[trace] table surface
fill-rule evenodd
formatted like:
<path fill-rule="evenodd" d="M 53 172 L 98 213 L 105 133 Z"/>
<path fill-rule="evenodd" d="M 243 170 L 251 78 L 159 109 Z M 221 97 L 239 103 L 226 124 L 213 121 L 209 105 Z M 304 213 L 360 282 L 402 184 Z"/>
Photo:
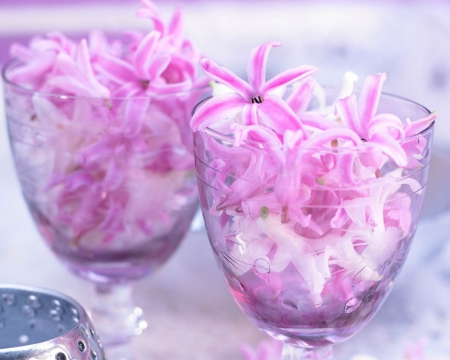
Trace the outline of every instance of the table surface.
<path fill-rule="evenodd" d="M 204 230 L 190 232 L 173 257 L 156 273 L 138 282 L 135 289 L 136 302 L 144 309 L 149 327 L 134 343 L 137 360 L 244 360 L 239 347 L 244 343 L 255 346 L 266 337 L 251 324 L 236 306 L 217 268 Z M 450 261 L 449 231 L 450 227 L 450 195 L 447 184 L 450 177 L 450 155 L 440 147 L 435 147 L 423 215 L 407 262 L 389 298 L 370 324 L 348 342 L 335 346 L 335 358 L 345 360 L 422 360 L 407 356 L 408 349 L 423 344 L 427 360 L 450 359 Z M 43 286 L 63 292 L 75 298 L 87 309 L 90 305 L 90 284 L 72 275 L 52 254 L 40 238 L 23 201 L 9 151 L 1 100 L 0 103 L 0 283 L 10 283 Z M 76 23 L 60 16 L 35 16 L 35 9 L 10 10 L 1 14 L 0 31 L 26 30 L 23 24 L 34 25 L 27 19 L 34 19 L 42 29 L 52 25 L 64 31 L 63 25 L 91 28 L 92 23 L 123 25 L 116 17 L 99 16 L 93 11 L 88 11 L 89 17 L 78 15 Z M 381 65 L 392 65 L 393 79 L 411 89 L 405 75 L 415 74 L 416 78 L 425 83 L 425 67 L 410 68 L 417 61 L 409 61 L 397 67 L 387 61 L 404 59 L 395 53 Z M 427 99 L 431 107 L 440 109 L 442 116 L 448 111 L 448 95 L 440 89 L 423 88 L 419 98 L 429 95 Z M 233 37 L 234 23 L 223 22 L 224 30 L 217 35 L 220 39 L 211 52 L 225 57 L 227 51 L 222 41 Z M 401 14 L 426 21 L 430 30 L 427 34 L 433 37 L 446 35 L 436 26 L 445 22 L 429 21 L 432 17 L 422 16 L 422 11 L 413 11 Z M 203 21 L 205 31 L 197 32 L 199 43 L 210 41 L 207 25 L 212 23 L 213 16 L 228 9 L 210 7 L 210 23 Z M 401 42 L 405 56 L 417 48 L 416 42 Z M 437 48 L 433 42 L 421 41 L 433 47 L 433 51 L 424 51 L 430 63 Z M 399 25 L 394 29 L 403 28 L 406 22 L 399 22 L 393 16 L 383 19 Z M 267 33 L 255 32 L 259 36 L 252 44 L 266 37 Z M 442 139 L 449 136 L 447 131 L 439 131 L 437 135 Z M 361 54 L 349 52 L 349 56 L 354 56 L 360 64 Z M 379 34 L 378 30 L 371 32 L 367 30 L 363 37 Z M 243 12 L 234 22 L 248 19 Z M 386 48 L 382 40 L 373 44 Z M 287 40 L 298 41 L 294 33 Z M 438 47 L 441 53 L 446 48 L 450 53 L 450 47 Z M 293 29 L 298 29 L 301 24 L 296 21 Z M 447 128 L 443 120 L 440 124 L 442 130 Z M 402 33 L 392 31 L 395 35 L 397 40 Z M 240 58 L 231 57 L 236 62 L 242 62 Z M 428 12 L 434 8 L 424 5 Z M 322 56 L 328 60 L 332 53 Z M 353 16 L 354 22 L 361 17 Z M 329 45 L 339 46 L 339 42 Z M 378 54 L 379 48 L 372 50 Z M 342 63 L 333 61 L 336 66 Z M 194 16 L 194 10 L 189 15 Z"/>

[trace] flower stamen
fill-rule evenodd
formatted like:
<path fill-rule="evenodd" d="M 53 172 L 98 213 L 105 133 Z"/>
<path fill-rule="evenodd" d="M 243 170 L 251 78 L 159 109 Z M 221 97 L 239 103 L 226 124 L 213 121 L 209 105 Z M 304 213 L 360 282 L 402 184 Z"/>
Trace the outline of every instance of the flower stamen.
<path fill-rule="evenodd" d="M 282 211 L 281 218 L 282 223 L 287 223 L 289 221 L 289 217 L 288 212 L 289 209 L 287 205 L 285 205 L 282 207 Z"/>
<path fill-rule="evenodd" d="M 263 102 L 264 98 L 261 96 L 257 96 L 259 97 L 252 97 L 251 100 L 252 104 L 255 103 L 259 104 Z"/>

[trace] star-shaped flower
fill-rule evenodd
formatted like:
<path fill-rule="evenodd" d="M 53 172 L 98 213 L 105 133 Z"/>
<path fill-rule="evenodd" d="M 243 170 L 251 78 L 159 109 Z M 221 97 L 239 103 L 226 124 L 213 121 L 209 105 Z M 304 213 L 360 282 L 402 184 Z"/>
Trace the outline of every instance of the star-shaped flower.
<path fill-rule="evenodd" d="M 308 65 L 304 65 L 283 72 L 266 82 L 265 76 L 267 59 L 270 49 L 275 46 L 279 46 L 280 42 L 268 42 L 253 49 L 249 58 L 247 70 L 248 82 L 246 82 L 228 70 L 205 58 L 201 59 L 201 64 L 204 69 L 212 78 L 235 91 L 212 98 L 195 112 L 190 125 L 194 131 L 201 130 L 221 121 L 232 118 L 241 113 L 240 124 L 245 125 L 262 125 L 271 129 L 276 133 L 282 136 L 286 130 L 296 131 L 302 128 L 301 122 L 286 102 L 277 94 L 288 85 L 305 78 L 316 72 L 318 68 Z"/>

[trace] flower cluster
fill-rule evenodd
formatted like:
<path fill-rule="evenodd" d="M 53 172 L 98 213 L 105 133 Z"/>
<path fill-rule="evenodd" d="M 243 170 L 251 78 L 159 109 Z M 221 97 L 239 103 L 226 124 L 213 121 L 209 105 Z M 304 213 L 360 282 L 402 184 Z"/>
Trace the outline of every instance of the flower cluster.
<path fill-rule="evenodd" d="M 10 52 L 13 57 L 21 63 L 8 73 L 9 80 L 29 89 L 45 93 L 80 96 L 96 97 L 104 99 L 162 95 L 188 91 L 205 83 L 205 78 L 198 77 L 198 62 L 200 58 L 199 52 L 191 42 L 183 37 L 183 14 L 181 9 L 176 9 L 168 26 L 163 21 L 155 5 L 149 0 L 142 0 L 142 6 L 137 13 L 138 17 L 151 20 L 155 28 L 147 34 L 137 31 L 128 31 L 123 34 L 126 41 L 115 39 L 110 41 L 102 31 L 91 32 L 89 39 L 76 42 L 57 32 L 52 32 L 43 37 L 33 38 L 28 47 L 20 44 L 13 45 Z"/>
<path fill-rule="evenodd" d="M 209 59 L 203 59 L 201 63 L 206 72 L 221 84 L 216 96 L 202 104 L 196 111 L 191 121 L 196 140 L 197 170 L 201 181 L 200 190 L 207 194 L 202 205 L 207 226 L 229 273 L 227 278 L 242 306 L 266 325 L 270 320 L 284 328 L 297 322 L 289 312 L 306 311 L 298 318 L 305 322 L 312 321 L 306 314 L 315 313 L 321 321 L 331 321 L 330 312 L 317 310 L 331 305 L 327 299 L 331 296 L 336 299 L 332 317 L 355 311 L 363 301 L 364 294 L 374 292 L 372 286 L 379 287 L 380 299 L 397 268 L 385 265 L 395 256 L 405 256 L 409 242 L 414 232 L 421 204 L 421 192 L 425 186 L 431 134 L 430 129 L 437 115 L 423 112 L 421 118 L 412 120 L 395 115 L 403 99 L 383 96 L 381 90 L 387 75 L 381 74 L 368 76 L 358 94 L 353 89 L 354 75 L 346 75 L 343 88 L 334 94 L 331 104 L 327 101 L 326 92 L 311 76 L 318 70 L 311 66 L 301 66 L 284 72 L 266 81 L 265 70 L 268 53 L 278 42 L 269 42 L 252 50 L 248 65 L 248 83 Z M 309 293 L 309 301 L 297 296 L 301 288 Z M 295 289 L 288 288 L 295 283 Z"/>
<path fill-rule="evenodd" d="M 173 219 L 169 221 L 171 208 L 180 211 L 195 199 L 185 186 L 189 180 L 195 186 L 192 176 L 194 169 L 192 135 L 189 124 L 192 109 L 210 90 L 209 79 L 198 72 L 200 53 L 191 42 L 183 37 L 183 13 L 177 8 L 167 27 L 153 3 L 148 0 L 142 0 L 142 6 L 137 13 L 137 17 L 149 19 L 155 26 L 148 34 L 137 31 L 126 31 L 122 39 L 109 40 L 101 31 L 92 32 L 87 40 L 76 42 L 57 32 L 32 39 L 29 46 L 15 44 L 10 51 L 16 60 L 5 69 L 7 109 L 13 141 L 18 140 L 13 146 L 17 162 L 26 165 L 20 172 L 34 172 L 39 183 L 31 198 L 44 197 L 47 208 L 39 210 L 54 228 L 64 227 L 65 237 L 70 238 L 72 245 L 103 246 L 119 241 L 132 245 L 166 233 L 173 228 Z M 32 149 L 21 149 L 18 142 L 28 142 L 35 145 Z M 27 132 L 15 128 L 19 122 L 32 130 Z M 33 139 L 25 138 L 33 132 Z M 174 196 L 182 190 L 186 194 Z"/>

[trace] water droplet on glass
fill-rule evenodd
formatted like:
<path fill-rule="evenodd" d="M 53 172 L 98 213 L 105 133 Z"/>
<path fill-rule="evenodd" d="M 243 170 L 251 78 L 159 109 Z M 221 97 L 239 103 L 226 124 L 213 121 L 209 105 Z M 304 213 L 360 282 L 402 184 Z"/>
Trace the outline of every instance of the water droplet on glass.
<path fill-rule="evenodd" d="M 34 317 L 36 314 L 35 310 L 30 306 L 28 305 L 24 305 L 22 308 L 22 314 L 26 316 L 27 317 Z"/>
<path fill-rule="evenodd" d="M 22 344 L 24 344 L 28 342 L 29 338 L 28 336 L 24 334 L 25 335 L 21 335 L 19 338 L 19 342 Z"/>
<path fill-rule="evenodd" d="M 258 258 L 260 259 L 256 259 L 254 263 L 254 268 L 258 273 L 262 274 L 266 274 L 270 273 L 270 263 L 268 259 L 269 258 Z"/>
<path fill-rule="evenodd" d="M 4 293 L 1 297 L 3 301 L 6 305 L 11 306 L 15 304 L 16 300 L 16 298 L 14 294 Z"/>
<path fill-rule="evenodd" d="M 0 322 L 0 329 L 3 329 L 5 327 L 4 323 Z"/>
<path fill-rule="evenodd" d="M 86 344 L 81 340 L 79 340 L 77 344 L 77 346 L 80 352 L 84 352 L 86 349 Z"/>
<path fill-rule="evenodd" d="M 42 304 L 38 297 L 34 295 L 30 295 L 28 298 L 28 302 L 33 309 L 38 309 L 42 307 Z"/>
<path fill-rule="evenodd" d="M 293 299 L 286 299 L 282 301 L 282 306 L 288 310 L 293 311 L 297 310 L 297 302 Z"/>
<path fill-rule="evenodd" d="M 74 316 L 73 318 L 72 316 L 72 321 L 77 324 L 78 322 L 79 324 L 79 318 Z"/>
<path fill-rule="evenodd" d="M 95 350 L 91 350 L 90 354 L 90 358 L 93 360 L 97 360 L 98 356 L 96 351 Z"/>
<path fill-rule="evenodd" d="M 345 313 L 351 313 L 356 310 L 359 306 L 361 302 L 358 300 L 354 298 L 348 299 L 345 305 L 345 310 L 344 308 Z"/>
<path fill-rule="evenodd" d="M 69 309 L 71 313 L 75 316 L 79 317 L 79 315 L 78 310 L 74 307 L 71 306 Z"/>
<path fill-rule="evenodd" d="M 53 309 L 49 311 L 49 317 L 54 321 L 61 321 L 61 319 L 62 319 L 60 314 L 57 310 Z"/>
<path fill-rule="evenodd" d="M 60 352 L 61 353 L 57 353 L 55 357 L 56 360 L 67 360 L 67 358 L 65 354 Z"/>

